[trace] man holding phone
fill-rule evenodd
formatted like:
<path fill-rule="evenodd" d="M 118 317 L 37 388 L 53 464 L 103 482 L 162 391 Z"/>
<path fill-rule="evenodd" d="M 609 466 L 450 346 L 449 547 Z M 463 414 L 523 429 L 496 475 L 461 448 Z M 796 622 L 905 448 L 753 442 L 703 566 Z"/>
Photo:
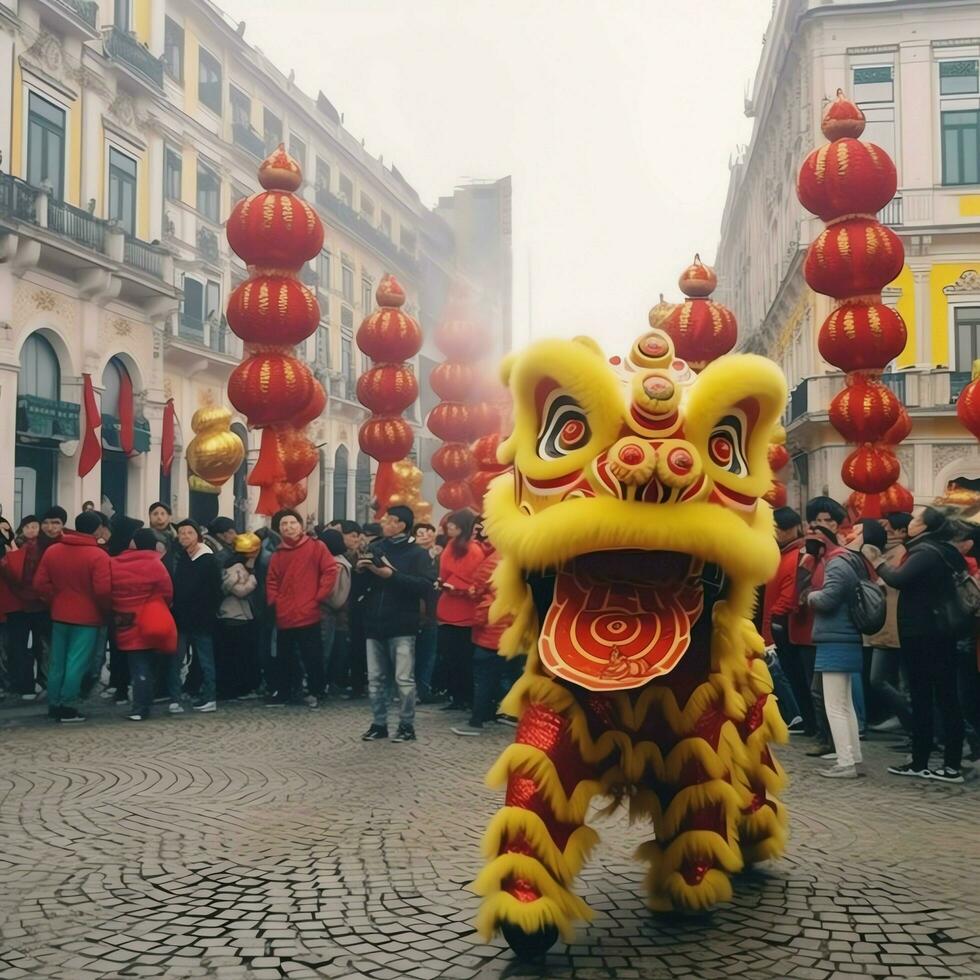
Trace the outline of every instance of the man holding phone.
<path fill-rule="evenodd" d="M 416 692 L 414 668 L 415 644 L 420 618 L 420 601 L 433 589 L 434 573 L 426 552 L 408 536 L 415 517 L 410 508 L 398 505 L 388 509 L 381 521 L 381 535 L 356 562 L 355 571 L 365 582 L 361 602 L 367 650 L 368 688 L 372 711 L 372 724 L 361 738 L 366 741 L 388 739 L 388 681 L 393 671 L 400 701 L 399 726 L 393 742 L 415 741 L 416 736 L 414 727 Z"/>

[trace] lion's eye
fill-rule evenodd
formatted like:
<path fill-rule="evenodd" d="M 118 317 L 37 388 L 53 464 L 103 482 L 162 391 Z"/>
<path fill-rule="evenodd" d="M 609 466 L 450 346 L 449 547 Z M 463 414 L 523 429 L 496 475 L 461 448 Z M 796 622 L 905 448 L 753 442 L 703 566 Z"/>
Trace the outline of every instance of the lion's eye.
<path fill-rule="evenodd" d="M 587 444 L 591 436 L 587 418 L 583 410 L 570 395 L 556 391 L 549 396 L 543 408 L 542 421 L 537 440 L 537 451 L 540 459 L 551 460 L 560 459 Z"/>
<path fill-rule="evenodd" d="M 712 462 L 736 476 L 748 476 L 748 468 L 744 446 L 744 423 L 738 416 L 732 415 L 722 419 L 711 433 L 708 443 L 708 454 Z"/>

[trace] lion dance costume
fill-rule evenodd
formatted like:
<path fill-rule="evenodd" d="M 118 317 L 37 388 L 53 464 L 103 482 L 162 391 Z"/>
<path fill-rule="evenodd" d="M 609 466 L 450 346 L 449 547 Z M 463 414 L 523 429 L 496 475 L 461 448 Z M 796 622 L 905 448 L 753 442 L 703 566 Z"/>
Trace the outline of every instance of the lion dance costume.
<path fill-rule="evenodd" d="M 787 400 L 783 375 L 771 361 L 754 355 L 730 355 L 707 365 L 699 375 L 676 356 L 670 335 L 656 328 L 640 337 L 625 360 L 607 359 L 591 339 L 541 341 L 504 362 L 503 376 L 513 395 L 516 427 L 499 454 L 514 470 L 493 483 L 485 505 L 490 536 L 501 554 L 494 615 L 514 617 L 500 648 L 505 657 L 527 653 L 527 665 L 502 709 L 521 717 L 515 738 L 488 775 L 490 785 L 506 787 L 505 806 L 492 818 L 483 843 L 489 861 L 473 886 L 484 898 L 477 925 L 487 937 L 499 928 L 519 956 L 539 954 L 591 913 L 571 885 L 599 836 L 584 821 L 593 797 L 627 802 L 632 820 L 650 819 L 654 834 L 636 852 L 649 866 L 646 885 L 652 910 L 699 910 L 731 898 L 730 876 L 747 864 L 779 855 L 784 847 L 786 815 L 777 795 L 785 779 L 768 743 L 786 739 L 752 617 L 756 588 L 774 574 L 778 560 L 769 506 L 761 499 L 772 485 L 766 450 Z"/>

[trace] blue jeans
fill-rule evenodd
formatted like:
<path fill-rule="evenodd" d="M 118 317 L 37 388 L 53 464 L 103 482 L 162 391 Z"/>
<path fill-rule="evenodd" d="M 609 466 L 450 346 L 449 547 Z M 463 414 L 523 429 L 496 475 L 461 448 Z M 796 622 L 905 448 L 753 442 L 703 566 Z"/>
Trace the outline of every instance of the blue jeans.
<path fill-rule="evenodd" d="M 428 699 L 432 696 L 432 678 L 436 662 L 438 627 L 436 623 L 428 623 L 421 626 L 416 640 L 415 671 L 419 698 Z"/>
<path fill-rule="evenodd" d="M 416 692 L 414 669 L 415 655 L 415 636 L 400 636 L 380 640 L 366 639 L 368 689 L 374 725 L 387 728 L 388 697 L 389 673 L 393 670 L 400 701 L 399 720 L 401 725 L 414 727 Z"/>
<path fill-rule="evenodd" d="M 501 686 L 501 677 L 505 663 L 496 650 L 475 645 L 473 649 L 473 704 L 469 722 L 470 726 L 480 728 L 484 723 L 493 721 L 496 715 L 497 701 Z"/>
<path fill-rule="evenodd" d="M 129 665 L 132 688 L 132 705 L 133 713 L 146 717 L 150 715 L 154 692 L 154 677 L 157 655 L 154 650 L 140 650 L 136 651 L 127 651 L 125 655 L 129 658 Z"/>
<path fill-rule="evenodd" d="M 789 725 L 795 718 L 801 717 L 800 709 L 789 681 L 784 672 L 777 656 L 766 657 L 766 661 L 773 684 L 773 692 L 776 696 L 778 709 L 784 722 Z"/>
<path fill-rule="evenodd" d="M 168 672 L 168 695 L 172 702 L 179 702 L 181 694 L 180 683 L 180 671 L 190 649 L 192 649 L 200 667 L 203 680 L 200 692 L 200 701 L 205 702 L 215 701 L 216 695 L 216 679 L 213 640 L 210 632 L 179 632 L 178 637 L 178 650 L 176 656 L 172 657 Z"/>

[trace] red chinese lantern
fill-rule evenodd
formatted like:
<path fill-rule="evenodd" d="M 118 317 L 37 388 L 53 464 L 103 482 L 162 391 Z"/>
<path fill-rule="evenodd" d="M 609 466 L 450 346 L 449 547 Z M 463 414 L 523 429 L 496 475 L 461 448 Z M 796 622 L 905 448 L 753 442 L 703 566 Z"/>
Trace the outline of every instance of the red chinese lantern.
<path fill-rule="evenodd" d="M 844 300 L 825 320 L 818 334 L 818 347 L 822 358 L 846 372 L 879 370 L 901 354 L 907 343 L 907 329 L 902 317 L 893 309 L 879 302 L 855 301 Z"/>
<path fill-rule="evenodd" d="M 901 403 L 876 377 L 905 347 L 908 332 L 900 316 L 881 302 L 881 290 L 901 273 L 905 253 L 900 239 L 874 217 L 894 196 L 897 180 L 894 164 L 882 148 L 859 140 L 866 126 L 863 112 L 840 91 L 823 116 L 822 131 L 830 142 L 811 153 L 800 168 L 797 190 L 801 203 L 828 224 L 810 246 L 804 264 L 804 276 L 812 289 L 841 301 L 822 324 L 817 342 L 822 357 L 845 372 L 847 387 L 832 400 L 829 415 L 832 425 L 850 442 L 859 443 L 842 465 L 843 482 L 859 493 L 851 496 L 863 509 L 856 515 L 879 516 L 882 500 L 901 473 L 898 461 L 890 446 L 908 435 L 911 423 Z"/>
<path fill-rule="evenodd" d="M 866 494 L 880 493 L 886 490 L 897 480 L 900 473 L 899 461 L 890 449 L 869 444 L 861 444 L 845 460 L 841 470 L 846 485 Z"/>
<path fill-rule="evenodd" d="M 726 307 L 708 299 L 717 284 L 717 278 L 713 270 L 701 263 L 700 258 L 696 254 L 694 263 L 683 272 L 678 282 L 687 299 L 673 308 L 660 322 L 660 329 L 664 330 L 674 342 L 676 356 L 687 362 L 694 371 L 701 371 L 708 363 L 732 351 L 737 339 L 737 324 L 733 313 Z"/>
<path fill-rule="evenodd" d="M 778 479 L 774 479 L 769 490 L 764 494 L 762 499 L 766 501 L 774 509 L 787 506 L 788 496 L 786 485 Z"/>
<path fill-rule="evenodd" d="M 470 438 L 478 438 L 492 434 L 498 431 L 501 425 L 500 412 L 496 406 L 486 401 L 481 401 L 469 407 L 469 426 Z"/>
<path fill-rule="evenodd" d="M 885 516 L 892 513 L 911 513 L 914 508 L 914 497 L 910 491 L 899 483 L 895 482 L 882 493 L 874 494 L 866 494 L 855 491 L 850 496 L 848 500 L 848 510 L 855 514 L 855 519 L 860 516 L 871 517 Z"/>
<path fill-rule="evenodd" d="M 294 346 L 312 335 L 317 328 L 320 318 L 319 306 L 312 292 L 296 278 L 278 275 L 273 276 L 259 275 L 242 282 L 232 293 L 227 306 L 228 328 L 246 343 Z"/>
<path fill-rule="evenodd" d="M 807 282 L 814 291 L 839 299 L 865 294 L 880 294 L 881 290 L 901 273 L 904 263 L 904 249 L 897 235 L 874 218 L 858 217 L 839 221 L 824 229 L 809 247 L 804 265 L 804 274 Z"/>
<path fill-rule="evenodd" d="M 433 368 L 429 377 L 429 384 L 435 394 L 444 401 L 451 402 L 464 402 L 473 396 L 475 390 L 478 386 L 478 370 L 475 364 L 452 361 L 444 361 Z"/>
<path fill-rule="evenodd" d="M 443 445 L 433 453 L 431 461 L 432 469 L 445 481 L 463 481 L 472 476 L 476 469 L 476 460 L 470 448 L 463 444 L 449 443 Z"/>
<path fill-rule="evenodd" d="M 412 428 L 407 421 L 400 417 L 372 417 L 362 424 L 358 434 L 360 449 L 381 463 L 394 463 L 404 458 L 410 451 L 414 442 Z"/>
<path fill-rule="evenodd" d="M 812 151 L 803 163 L 798 178 L 797 188 L 798 198 L 805 208 L 825 221 L 830 221 L 843 215 L 863 213 L 876 214 L 892 200 L 897 189 L 897 172 L 894 164 L 886 152 L 879 147 L 853 138 L 843 138 Z"/>
<path fill-rule="evenodd" d="M 315 211 L 293 193 L 302 183 L 301 169 L 281 146 L 259 166 L 259 181 L 265 190 L 239 202 L 226 223 L 226 235 L 233 250 L 252 268 L 252 276 L 231 293 L 227 313 L 230 328 L 246 343 L 246 359 L 232 372 L 228 384 L 228 398 L 254 428 L 263 428 L 259 455 L 248 477 L 248 484 L 260 488 L 257 512 L 270 514 L 282 506 L 295 507 L 305 499 L 307 491 L 306 477 L 317 467 L 319 453 L 304 431 L 307 425 L 322 414 L 326 406 L 326 392 L 307 367 L 290 352 L 295 345 L 313 334 L 319 322 L 319 308 L 314 296 L 292 273 L 319 253 L 323 240 L 323 226 Z"/>
<path fill-rule="evenodd" d="M 267 351 L 252 356 L 233 370 L 228 380 L 228 396 L 233 406 L 247 418 L 252 427 L 262 427 L 289 420 L 307 407 L 314 392 L 315 380 L 307 366 L 291 355 L 275 351 Z"/>
<path fill-rule="evenodd" d="M 899 419 L 901 404 L 893 393 L 880 382 L 859 375 L 848 378 L 847 386 L 835 396 L 830 405 L 829 414 L 830 420 L 835 429 L 849 441 L 857 443 L 880 441 Z"/>
<path fill-rule="evenodd" d="M 419 323 L 400 309 L 406 300 L 405 292 L 394 276 L 385 275 L 380 282 L 375 295 L 379 307 L 363 320 L 357 334 L 358 347 L 373 361 L 372 367 L 358 378 L 357 399 L 372 412 L 372 417 L 362 424 L 359 431 L 359 444 L 362 450 L 379 462 L 374 485 L 376 508 L 379 514 L 387 509 L 397 486 L 392 465 L 403 459 L 411 450 L 414 440 L 412 428 L 400 414 L 418 398 L 418 384 L 413 371 L 405 361 L 415 355 L 421 347 L 422 339 Z"/>
<path fill-rule="evenodd" d="M 437 490 L 437 500 L 441 506 L 450 511 L 454 511 L 473 507 L 475 501 L 469 483 L 462 481 L 450 481 L 445 483 Z"/>
<path fill-rule="evenodd" d="M 790 456 L 789 452 L 784 444 L 770 444 L 768 448 L 768 459 L 770 468 L 774 474 L 778 473 L 784 469 L 790 462 Z"/>
<path fill-rule="evenodd" d="M 488 331 L 469 320 L 460 316 L 458 308 L 453 311 L 456 315 L 443 320 L 436 330 L 435 341 L 438 348 L 450 362 L 476 362 L 486 355 L 490 344 L 490 337 Z M 451 300 L 450 303 L 458 303 L 458 300 Z"/>
<path fill-rule="evenodd" d="M 980 440 L 980 361 L 975 361 L 973 365 L 972 380 L 963 388 L 957 401 L 957 416 L 966 429 L 976 438 Z"/>
<path fill-rule="evenodd" d="M 435 436 L 449 443 L 460 443 L 467 442 L 470 436 L 470 407 L 464 404 L 453 402 L 441 402 L 432 409 L 427 420 L 427 426 Z"/>

